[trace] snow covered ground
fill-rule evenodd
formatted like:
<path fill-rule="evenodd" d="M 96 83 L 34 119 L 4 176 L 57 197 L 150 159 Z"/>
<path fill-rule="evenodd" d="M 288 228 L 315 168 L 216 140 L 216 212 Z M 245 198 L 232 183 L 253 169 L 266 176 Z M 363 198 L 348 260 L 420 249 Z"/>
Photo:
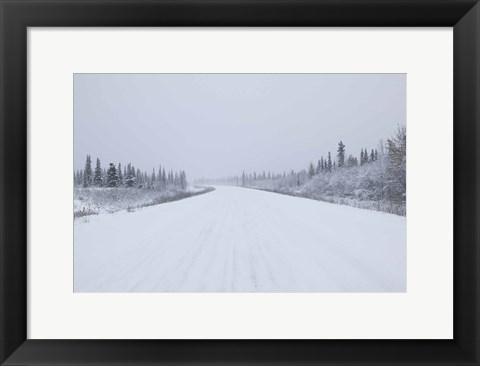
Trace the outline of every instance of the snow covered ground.
<path fill-rule="evenodd" d="M 81 219 L 87 216 L 108 213 L 112 213 L 124 210 L 131 212 L 146 207 L 187 198 L 199 194 L 205 193 L 212 189 L 211 187 L 193 187 L 189 186 L 184 190 L 171 186 L 164 190 L 129 188 L 122 187 L 108 188 L 74 188 L 74 219 Z"/>
<path fill-rule="evenodd" d="M 406 292 L 406 221 L 405 217 L 262 191 L 237 187 L 219 186 L 215 191 L 183 200 L 150 207 L 134 213 L 119 212 L 115 214 L 91 216 L 88 222 L 76 221 L 74 229 L 74 292 Z"/>

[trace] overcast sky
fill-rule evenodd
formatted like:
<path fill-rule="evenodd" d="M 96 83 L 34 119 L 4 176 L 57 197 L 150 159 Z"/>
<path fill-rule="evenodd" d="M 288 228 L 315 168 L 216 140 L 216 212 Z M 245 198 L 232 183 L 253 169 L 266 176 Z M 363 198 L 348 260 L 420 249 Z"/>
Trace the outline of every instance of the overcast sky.
<path fill-rule="evenodd" d="M 241 174 L 242 170 L 282 172 L 292 169 L 299 170 L 331 151 L 334 157 L 340 139 L 346 146 L 346 153 L 359 156 L 361 148 L 375 148 L 379 140 L 390 137 L 398 124 L 406 124 L 406 74 L 75 74 L 74 80 L 74 164 L 76 169 L 83 168 L 87 153 L 95 160 L 98 156 L 105 167 L 109 162 L 131 163 L 140 169 L 149 171 L 160 164 L 168 169 L 185 169 L 189 181 L 202 177 L 218 177 Z"/>

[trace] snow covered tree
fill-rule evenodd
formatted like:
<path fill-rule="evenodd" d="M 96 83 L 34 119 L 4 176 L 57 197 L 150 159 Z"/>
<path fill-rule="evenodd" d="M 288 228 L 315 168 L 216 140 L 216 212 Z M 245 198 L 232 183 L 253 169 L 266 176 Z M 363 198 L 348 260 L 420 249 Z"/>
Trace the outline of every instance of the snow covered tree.
<path fill-rule="evenodd" d="M 93 183 L 93 176 L 91 163 L 91 159 L 90 155 L 87 155 L 84 172 L 83 177 L 83 187 L 86 188 L 91 187 Z"/>
<path fill-rule="evenodd" d="M 96 163 L 96 165 L 93 178 L 93 185 L 97 187 L 102 187 L 102 171 L 101 167 L 100 160 L 101 159 L 97 158 Z"/>
<path fill-rule="evenodd" d="M 143 175 L 141 171 L 137 167 L 135 175 L 136 179 L 137 185 L 139 188 L 143 188 Z"/>
<path fill-rule="evenodd" d="M 187 180 L 185 171 L 181 171 L 180 176 L 181 189 L 184 190 L 187 188 Z"/>
<path fill-rule="evenodd" d="M 315 175 L 315 169 L 313 164 L 311 163 L 310 162 L 308 170 L 308 174 L 309 178 L 313 178 Z"/>
<path fill-rule="evenodd" d="M 134 172 L 130 164 L 129 163 L 126 169 L 125 182 L 126 187 L 134 187 L 136 182 Z"/>
<path fill-rule="evenodd" d="M 102 186 L 105 187 L 106 187 L 107 181 L 107 172 L 106 168 L 102 168 Z"/>
<path fill-rule="evenodd" d="M 345 146 L 341 140 L 338 144 L 337 155 L 338 163 L 338 167 L 340 168 L 344 166 L 345 162 Z"/>
<path fill-rule="evenodd" d="M 165 169 L 162 169 L 162 189 L 165 189 L 167 184 L 167 179 Z"/>
<path fill-rule="evenodd" d="M 315 174 L 317 175 L 321 173 L 322 169 L 321 162 L 322 161 L 318 160 L 317 165 L 315 170 Z"/>
<path fill-rule="evenodd" d="M 109 168 L 107 171 L 107 187 L 118 187 L 118 177 L 117 170 L 114 164 L 112 163 L 109 164 Z"/>
<path fill-rule="evenodd" d="M 119 187 L 123 187 L 124 185 L 124 176 L 122 172 L 122 168 L 120 162 L 118 165 L 118 171 L 117 169 L 118 175 L 118 185 Z"/>
<path fill-rule="evenodd" d="M 81 179 L 80 178 L 80 174 L 79 170 L 75 170 L 74 173 L 74 185 L 75 187 L 79 187 L 82 183 Z"/>
<path fill-rule="evenodd" d="M 405 202 L 406 196 L 406 126 L 398 126 L 394 136 L 390 139 L 387 140 L 387 156 L 388 160 L 387 167 L 387 184 L 386 191 L 390 200 L 396 202 Z"/>
<path fill-rule="evenodd" d="M 370 162 L 374 162 L 375 160 L 375 154 L 373 148 L 371 151 L 370 158 Z"/>
<path fill-rule="evenodd" d="M 357 165 L 358 163 L 358 162 L 357 158 L 356 158 L 350 154 L 347 159 L 346 163 L 346 167 L 353 167 Z"/>
<path fill-rule="evenodd" d="M 327 165 L 326 171 L 327 170 L 329 172 L 333 171 L 332 170 L 332 165 L 331 154 L 332 153 L 328 152 L 328 156 L 326 165 Z"/>
<path fill-rule="evenodd" d="M 153 169 L 152 172 L 150 179 L 150 184 L 151 188 L 155 188 L 156 181 L 157 179 L 155 171 L 155 168 L 151 168 Z"/>
<path fill-rule="evenodd" d="M 81 187 L 83 184 L 83 169 L 79 169 L 81 170 L 77 170 L 76 175 L 76 180 L 75 184 L 77 187 Z"/>

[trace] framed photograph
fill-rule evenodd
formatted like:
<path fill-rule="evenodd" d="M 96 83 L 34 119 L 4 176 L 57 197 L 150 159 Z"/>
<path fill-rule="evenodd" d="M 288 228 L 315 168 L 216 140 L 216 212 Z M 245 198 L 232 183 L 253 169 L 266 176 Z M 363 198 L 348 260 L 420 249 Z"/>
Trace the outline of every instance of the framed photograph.
<path fill-rule="evenodd" d="M 2 365 L 86 364 L 297 364 L 478 365 L 478 294 L 479 74 L 480 5 L 475 1 L 271 1 L 177 2 L 161 1 L 1 1 L 0 171 L 1 183 L 1 324 L 0 361 Z"/>

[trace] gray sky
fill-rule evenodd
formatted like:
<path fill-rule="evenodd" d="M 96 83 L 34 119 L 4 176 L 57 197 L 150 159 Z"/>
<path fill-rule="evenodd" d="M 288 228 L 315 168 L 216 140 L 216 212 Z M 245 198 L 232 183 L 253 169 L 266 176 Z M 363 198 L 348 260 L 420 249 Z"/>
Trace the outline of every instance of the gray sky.
<path fill-rule="evenodd" d="M 74 169 L 83 168 L 87 153 L 95 160 L 98 156 L 104 166 L 111 162 L 131 163 L 140 169 L 149 171 L 160 164 L 169 169 L 185 169 L 189 181 L 202 177 L 219 177 L 263 170 L 277 172 L 306 168 L 310 161 L 314 162 L 330 151 L 334 157 L 340 139 L 346 146 L 346 154 L 359 155 L 362 148 L 375 148 L 380 139 L 385 139 L 392 135 L 397 124 L 406 124 L 406 74 L 75 74 L 74 79 Z"/>

